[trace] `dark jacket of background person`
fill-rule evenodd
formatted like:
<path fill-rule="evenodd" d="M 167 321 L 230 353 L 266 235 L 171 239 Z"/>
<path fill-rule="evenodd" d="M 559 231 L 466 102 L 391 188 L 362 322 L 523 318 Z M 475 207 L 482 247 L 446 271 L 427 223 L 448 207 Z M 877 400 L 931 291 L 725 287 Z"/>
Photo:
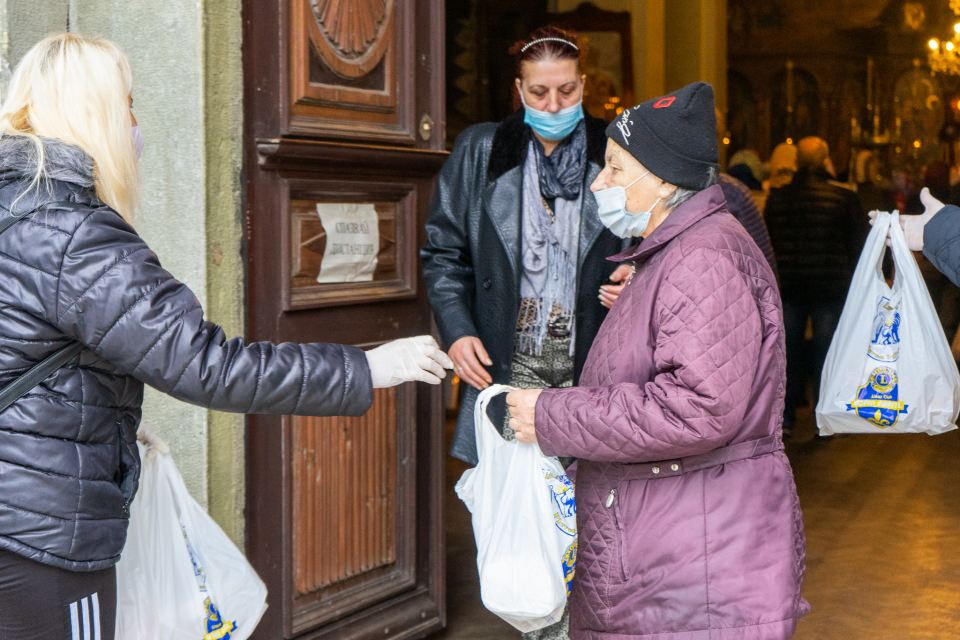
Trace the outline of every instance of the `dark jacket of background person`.
<path fill-rule="evenodd" d="M 32 146 L 25 138 L 5 137 L 0 143 L 0 219 L 6 219 L 12 206 L 20 213 L 51 201 L 70 201 L 78 210 L 37 212 L 16 223 L 0 237 L 0 384 L 3 388 L 35 364 L 76 339 L 88 348 L 0 415 L 0 547 L 30 559 L 74 571 L 95 571 L 115 565 L 125 542 L 130 505 L 137 488 L 140 466 L 136 440 L 145 383 L 182 401 L 221 411 L 307 415 L 363 415 L 372 403 L 372 381 L 365 353 L 358 348 L 327 344 L 245 344 L 241 338 L 227 339 L 221 327 L 206 321 L 196 296 L 168 273 L 132 227 L 94 195 L 91 159 L 76 147 L 53 141 L 45 142 L 49 188 L 25 191 L 37 165 Z"/>
<path fill-rule="evenodd" d="M 457 138 L 452 154 L 442 169 L 426 226 L 427 240 L 421 251 L 429 297 L 445 349 L 464 336 L 479 337 L 494 364 L 489 369 L 494 384 L 506 384 L 510 377 L 519 308 L 521 264 L 522 174 L 530 137 L 522 108 L 499 124 L 489 123 L 472 126 Z M 608 311 L 598 301 L 599 286 L 606 284 L 616 265 L 605 259 L 621 250 L 621 242 L 599 220 L 596 201 L 589 189 L 604 164 L 606 122 L 585 114 L 587 137 L 587 165 L 582 190 L 582 202 L 577 271 L 576 328 L 574 362 L 574 385 L 579 376 L 591 344 Z M 469 386 L 464 397 L 450 454 L 473 464 L 477 462 L 473 409 L 478 391 Z M 505 408 L 502 398 L 498 406 L 491 403 L 490 414 L 494 424 L 502 425 Z"/>
<path fill-rule="evenodd" d="M 721 173 L 718 182 L 727 201 L 727 209 L 741 224 L 757 244 L 775 274 L 777 274 L 777 265 L 767 228 L 750 190 L 744 183 L 729 175 Z"/>
<path fill-rule="evenodd" d="M 544 389 L 536 405 L 536 438 L 545 455 L 577 456 L 578 564 L 570 598 L 571 638 L 597 640 L 717 640 L 788 639 L 809 606 L 800 594 L 806 552 L 802 516 L 789 461 L 784 453 L 780 430 L 785 386 L 784 329 L 776 279 L 756 245 L 727 211 L 721 188 L 713 185 L 679 206 L 640 245 L 615 257 L 636 264 L 637 272 L 613 306 L 591 349 L 578 389 Z"/>
<path fill-rule="evenodd" d="M 953 205 L 947 205 L 933 216 L 924 228 L 924 239 L 923 254 L 936 268 L 950 279 L 955 285 L 960 286 L 960 208 Z"/>
<path fill-rule="evenodd" d="M 784 301 L 844 303 L 868 229 L 866 220 L 855 192 L 829 183 L 832 178 L 824 168 L 804 168 L 796 173 L 791 183 L 781 188 L 772 190 L 766 204 L 765 219 L 779 270 L 781 296 Z"/>

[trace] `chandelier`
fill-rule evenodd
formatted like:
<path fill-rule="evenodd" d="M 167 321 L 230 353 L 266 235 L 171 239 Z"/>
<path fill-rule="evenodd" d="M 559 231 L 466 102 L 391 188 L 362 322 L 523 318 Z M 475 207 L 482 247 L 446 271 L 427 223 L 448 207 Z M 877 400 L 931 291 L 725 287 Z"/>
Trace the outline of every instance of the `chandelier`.
<path fill-rule="evenodd" d="M 932 37 L 928 42 L 929 49 L 928 61 L 932 74 L 941 73 L 960 75 L 960 39 L 960 21 L 954 27 L 954 34 L 951 40 L 943 41 Z M 949 5 L 956 15 L 960 16 L 960 0 L 949 0 Z"/>

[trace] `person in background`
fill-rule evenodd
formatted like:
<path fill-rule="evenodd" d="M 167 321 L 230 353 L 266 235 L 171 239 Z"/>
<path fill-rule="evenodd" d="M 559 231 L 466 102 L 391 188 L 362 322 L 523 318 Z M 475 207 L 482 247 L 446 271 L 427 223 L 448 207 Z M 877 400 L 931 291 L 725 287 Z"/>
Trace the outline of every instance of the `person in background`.
<path fill-rule="evenodd" d="M 854 164 L 854 178 L 857 185 L 858 197 L 865 214 L 873 210 L 892 211 L 897 207 L 896 201 L 891 193 L 889 180 L 885 180 L 880 173 L 879 163 L 872 150 L 860 150 L 857 155 Z"/>
<path fill-rule="evenodd" d="M 769 237 L 761 212 L 761 203 L 765 201 L 766 195 L 762 190 L 762 186 L 758 182 L 757 190 L 752 190 L 744 183 L 728 173 L 720 173 L 719 183 L 727 200 L 728 211 L 741 223 L 758 245 L 776 275 L 776 264 Z M 741 151 L 734 154 L 731 164 L 735 166 L 742 164 L 752 164 L 751 175 L 754 170 L 761 176 L 764 170 L 758 155 L 753 151 Z M 717 132 L 718 146 L 730 142 L 726 139 L 724 114 L 716 108 Z M 746 163 L 739 160 L 745 154 Z"/>
<path fill-rule="evenodd" d="M 552 27 L 540 28 L 510 50 L 517 58 L 516 88 L 522 107 L 500 123 L 477 124 L 461 134 L 441 172 L 426 227 L 426 241 L 421 251 L 429 297 L 444 345 L 448 346 L 458 376 L 470 385 L 462 401 L 450 454 L 473 465 L 478 462 L 474 426 L 474 405 L 479 391 L 494 383 L 524 388 L 560 388 L 575 385 L 595 336 L 630 269 L 608 262 L 607 257 L 620 251 L 623 243 L 600 223 L 596 202 L 587 189 L 602 169 L 606 122 L 583 112 L 582 104 L 585 79 L 581 69 L 581 50 L 576 34 Z M 488 409 L 492 421 L 512 440 L 502 395 Z M 559 624 L 531 634 L 527 638 L 566 638 L 566 619 Z"/>
<path fill-rule="evenodd" d="M 757 152 L 751 149 L 742 149 L 734 154 L 731 158 L 728 164 L 727 173 L 737 179 L 748 187 L 752 191 L 760 191 L 763 189 L 762 182 L 764 178 L 764 171 L 763 164 Z"/>
<path fill-rule="evenodd" d="M 627 110 L 609 126 L 605 168 L 592 185 L 604 224 L 623 238 L 642 237 L 641 243 L 610 259 L 633 262 L 636 270 L 598 333 L 577 389 L 514 390 L 507 397 L 519 441 L 537 442 L 545 455 L 577 456 L 578 558 L 569 604 L 572 640 L 778 640 L 790 637 L 810 607 L 801 595 L 805 550 L 802 515 L 790 467 L 779 432 L 784 389 L 783 322 L 775 277 L 765 258 L 743 227 L 727 211 L 722 189 L 715 184 L 719 171 L 712 86 L 697 83 Z"/>
<path fill-rule="evenodd" d="M 776 146 L 770 158 L 768 172 L 769 176 L 768 180 L 764 182 L 764 188 L 768 193 L 773 189 L 784 187 L 792 181 L 793 177 L 797 170 L 797 147 L 792 144 L 782 143 Z"/>
<path fill-rule="evenodd" d="M 855 158 L 853 172 L 857 190 L 858 198 L 865 215 L 874 210 L 891 212 L 897 209 L 897 202 L 891 190 L 891 183 L 881 175 L 879 162 L 872 150 L 860 150 Z M 893 274 L 893 262 L 891 253 L 887 251 L 884 255 L 881 268 L 885 279 L 892 280 Z"/>
<path fill-rule="evenodd" d="M 816 387 L 839 318 L 866 235 L 865 220 L 856 192 L 831 183 L 833 178 L 829 170 L 829 149 L 825 140 L 809 136 L 798 143 L 798 170 L 789 185 L 772 189 L 766 207 L 765 218 L 780 274 L 780 292 L 783 304 L 787 360 L 787 386 L 784 411 L 783 431 L 785 436 L 790 434 L 796 419 L 796 404 L 802 388 L 802 364 L 807 362 Z M 809 319 L 813 329 L 812 349 L 807 353 L 804 337 Z"/>
<path fill-rule="evenodd" d="M 777 274 L 776 260 L 766 225 L 750 189 L 744 184 L 735 178 L 725 173 L 721 173 L 718 182 L 727 201 L 727 211 L 738 220 L 758 246 L 770 265 L 775 275 Z"/>
<path fill-rule="evenodd" d="M 114 639 L 117 593 L 115 566 L 123 549 L 140 470 L 137 441 L 145 383 L 182 401 L 218 411 L 325 416 L 361 416 L 372 406 L 373 389 L 415 380 L 438 384 L 450 362 L 430 336 L 395 341 L 368 352 L 346 345 L 246 343 L 240 338 L 227 339 L 222 328 L 206 320 L 197 297 L 165 269 L 131 224 L 140 191 L 139 155 L 144 143 L 132 111 L 132 73 L 126 57 L 114 43 L 61 33 L 40 41 L 18 63 L 0 111 L 0 224 L 17 218 L 0 239 L 0 389 L 60 349 L 83 345 L 75 357 L 0 413 L 0 638 L 6 640 Z M 166 446 L 144 431 L 142 437 L 162 450 Z"/>

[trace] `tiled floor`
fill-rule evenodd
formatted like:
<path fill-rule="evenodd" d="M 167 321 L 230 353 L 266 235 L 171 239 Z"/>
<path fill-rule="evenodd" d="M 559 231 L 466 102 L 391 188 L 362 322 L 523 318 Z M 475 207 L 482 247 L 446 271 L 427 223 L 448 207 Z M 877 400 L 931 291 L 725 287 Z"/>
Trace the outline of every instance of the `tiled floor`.
<path fill-rule="evenodd" d="M 826 438 L 816 436 L 811 409 L 801 410 L 795 435 L 786 448 L 796 475 L 808 540 L 807 570 L 803 593 L 812 605 L 812 613 L 800 623 L 795 637 L 799 640 L 957 640 L 960 636 L 960 431 L 934 437 L 923 435 L 856 435 Z M 432 636 L 431 640 L 515 639 L 520 634 L 481 607 L 479 596 L 474 545 L 468 512 L 451 489 L 465 466 L 452 459 L 448 469 L 447 523 L 448 529 L 448 630 Z"/>
<path fill-rule="evenodd" d="M 814 435 L 813 418 L 807 412 L 805 424 L 788 448 L 797 481 L 808 541 L 807 570 L 803 593 L 812 606 L 812 613 L 798 625 L 797 640 L 899 640 L 903 639 L 954 640 L 960 637 L 960 431 L 937 436 L 917 435 L 855 435 L 821 438 Z"/>

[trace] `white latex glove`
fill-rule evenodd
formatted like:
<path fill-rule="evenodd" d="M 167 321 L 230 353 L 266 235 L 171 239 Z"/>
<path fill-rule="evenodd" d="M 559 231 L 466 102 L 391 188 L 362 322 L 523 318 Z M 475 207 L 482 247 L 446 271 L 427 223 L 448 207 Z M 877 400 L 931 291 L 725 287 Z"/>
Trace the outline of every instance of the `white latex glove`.
<path fill-rule="evenodd" d="M 157 435 L 147 423 L 142 422 L 137 432 L 137 438 L 147 449 L 147 455 L 152 457 L 158 454 L 169 454 L 169 447 L 165 441 Z"/>
<path fill-rule="evenodd" d="M 923 188 L 920 194 L 920 199 L 925 209 L 922 215 L 899 215 L 899 222 L 905 236 L 908 247 L 911 251 L 922 251 L 924 229 L 929 220 L 944 207 L 943 203 L 930 194 L 929 189 Z M 871 211 L 869 214 L 871 226 L 876 221 L 877 211 Z M 886 243 L 890 247 L 889 238 Z"/>
<path fill-rule="evenodd" d="M 371 372 L 374 388 L 387 388 L 411 381 L 421 381 L 436 385 L 446 376 L 444 369 L 452 369 L 454 365 L 450 359 L 440 348 L 432 336 L 419 336 L 393 341 L 366 352 Z"/>

